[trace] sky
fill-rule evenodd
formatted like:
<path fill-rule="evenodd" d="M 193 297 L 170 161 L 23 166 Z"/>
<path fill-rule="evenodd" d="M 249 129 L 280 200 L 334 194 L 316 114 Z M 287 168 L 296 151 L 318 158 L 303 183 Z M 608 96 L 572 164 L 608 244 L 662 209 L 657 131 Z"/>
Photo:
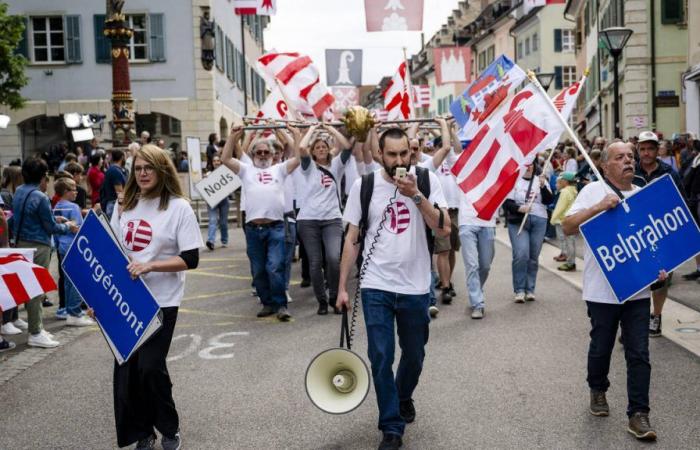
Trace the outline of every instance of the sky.
<path fill-rule="evenodd" d="M 325 80 L 325 49 L 363 49 L 363 85 L 377 84 L 383 76 L 393 76 L 403 59 L 403 47 L 407 47 L 407 54 L 409 58 L 420 50 L 421 40 L 421 32 L 366 32 L 364 0 L 277 0 L 277 14 L 271 17 L 271 21 L 265 31 L 265 47 L 267 51 L 299 52 L 310 56 L 322 74 L 322 80 Z M 424 0 L 423 30 L 426 43 L 447 20 L 453 9 L 457 8 L 459 0 Z M 385 0 L 371 0 L 380 2 Z M 401 0 L 407 2 L 415 0 Z"/>

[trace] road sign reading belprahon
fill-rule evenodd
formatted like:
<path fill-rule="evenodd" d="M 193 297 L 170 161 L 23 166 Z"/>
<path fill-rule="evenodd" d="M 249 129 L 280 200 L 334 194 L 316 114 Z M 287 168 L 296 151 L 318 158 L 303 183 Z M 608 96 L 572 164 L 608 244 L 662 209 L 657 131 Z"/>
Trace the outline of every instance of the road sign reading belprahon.
<path fill-rule="evenodd" d="M 598 215 L 581 225 L 580 229 L 599 266 L 619 301 L 623 302 L 656 281 L 660 270 L 672 271 L 689 259 L 700 253 L 700 230 L 670 175 L 665 175 L 646 186 L 625 200 L 630 210 L 626 212 L 622 205 Z"/>

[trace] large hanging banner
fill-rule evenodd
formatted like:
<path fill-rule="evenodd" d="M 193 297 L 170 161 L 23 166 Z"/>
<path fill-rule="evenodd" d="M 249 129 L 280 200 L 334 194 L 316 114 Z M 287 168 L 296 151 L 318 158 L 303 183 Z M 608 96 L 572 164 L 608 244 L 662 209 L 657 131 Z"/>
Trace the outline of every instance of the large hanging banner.
<path fill-rule="evenodd" d="M 366 23 L 368 32 L 397 31 L 421 31 L 423 19 L 423 0 L 365 0 Z"/>
<path fill-rule="evenodd" d="M 326 64 L 327 86 L 362 86 L 362 49 L 327 49 L 325 53 L 326 57 Z"/>
<path fill-rule="evenodd" d="M 467 83 L 471 82 L 471 49 L 468 47 L 446 47 L 442 48 L 434 48 L 433 58 L 436 76 L 436 80 L 438 85 L 450 83 Z"/>

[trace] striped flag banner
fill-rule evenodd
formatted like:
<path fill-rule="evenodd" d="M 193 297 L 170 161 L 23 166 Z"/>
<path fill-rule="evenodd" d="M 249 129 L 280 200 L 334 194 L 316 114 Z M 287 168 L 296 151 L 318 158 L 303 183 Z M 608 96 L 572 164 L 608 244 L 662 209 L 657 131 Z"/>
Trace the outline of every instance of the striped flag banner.
<path fill-rule="evenodd" d="M 6 311 L 26 302 L 32 298 L 37 296 L 57 289 L 56 284 L 47 269 L 32 262 L 24 255 L 20 253 L 11 253 L 0 256 L 0 310 Z"/>
<path fill-rule="evenodd" d="M 276 0 L 233 0 L 235 14 L 240 15 L 276 15 Z"/>

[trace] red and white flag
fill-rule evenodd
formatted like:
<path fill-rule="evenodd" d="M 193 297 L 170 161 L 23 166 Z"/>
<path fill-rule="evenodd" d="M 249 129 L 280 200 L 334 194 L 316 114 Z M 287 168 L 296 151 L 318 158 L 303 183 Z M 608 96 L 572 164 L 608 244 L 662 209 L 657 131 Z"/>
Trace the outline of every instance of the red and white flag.
<path fill-rule="evenodd" d="M 411 102 L 408 90 L 406 62 L 402 62 L 397 72 L 390 81 L 384 92 L 384 107 L 387 111 L 388 116 L 388 120 L 393 120 L 410 119 L 412 112 Z"/>
<path fill-rule="evenodd" d="M 393 31 L 418 31 L 422 30 L 423 15 L 423 0 L 365 0 L 366 23 L 368 32 Z"/>
<path fill-rule="evenodd" d="M 289 112 L 289 108 L 281 92 L 278 88 L 275 88 L 267 97 L 257 114 L 258 118 L 272 119 L 279 120 L 284 120 L 288 119 Z M 256 121 L 257 124 L 260 121 Z"/>
<path fill-rule="evenodd" d="M 414 95 L 414 106 L 417 108 L 430 107 L 431 94 L 430 93 L 430 85 L 413 85 Z"/>
<path fill-rule="evenodd" d="M 34 297 L 57 289 L 56 284 L 47 269 L 31 262 L 23 255 L 15 253 L 0 257 L 0 310 L 5 311 L 24 303 Z"/>
<path fill-rule="evenodd" d="M 471 47 L 446 47 L 444 48 L 433 48 L 433 58 L 436 77 L 436 83 L 439 85 L 450 83 L 471 83 Z"/>
<path fill-rule="evenodd" d="M 451 169 L 457 183 L 466 196 L 466 200 L 474 207 L 478 217 L 484 220 L 490 220 L 514 187 L 520 172 L 520 167 L 532 160 L 537 153 L 556 144 L 565 128 L 555 113 L 532 84 L 528 84 L 523 90 L 508 97 L 481 127 L 474 138 Z M 554 99 L 565 120 L 569 118 L 562 113 L 571 114 L 584 79 L 563 91 Z"/>
<path fill-rule="evenodd" d="M 292 107 L 302 114 L 312 113 L 315 117 L 320 118 L 333 104 L 335 99 L 326 86 L 321 82 L 318 69 L 314 66 L 310 57 L 296 53 L 268 53 L 258 59 L 258 66 L 269 86 L 279 85 L 287 99 L 293 103 Z"/>
<path fill-rule="evenodd" d="M 567 0 L 523 0 L 523 13 L 528 14 L 533 8 L 552 4 L 565 4 Z"/>
<path fill-rule="evenodd" d="M 276 4 L 277 0 L 233 0 L 235 14 L 240 15 L 274 15 L 276 12 Z"/>

